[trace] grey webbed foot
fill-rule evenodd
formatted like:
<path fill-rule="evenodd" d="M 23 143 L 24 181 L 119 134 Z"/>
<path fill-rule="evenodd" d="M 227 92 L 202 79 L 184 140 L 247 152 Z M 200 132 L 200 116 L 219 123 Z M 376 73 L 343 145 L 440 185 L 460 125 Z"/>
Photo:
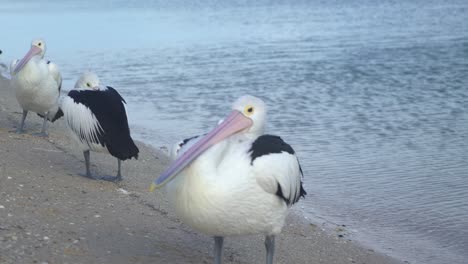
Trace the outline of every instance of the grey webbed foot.
<path fill-rule="evenodd" d="M 77 175 L 93 180 L 100 180 L 100 178 L 91 174 L 92 173 L 87 174 L 89 173 L 80 173 Z"/>
<path fill-rule="evenodd" d="M 101 180 L 113 182 L 118 182 L 122 181 L 122 176 L 120 175 L 116 175 L 118 176 L 104 176 L 100 177 Z"/>
<path fill-rule="evenodd" d="M 26 132 L 24 129 L 18 128 L 15 130 L 11 131 L 12 133 L 21 134 L 25 134 Z"/>
<path fill-rule="evenodd" d="M 118 182 L 122 181 L 121 168 L 121 160 L 119 159 L 117 159 L 118 163 L 118 171 L 116 176 L 104 176 L 100 179 L 107 181 L 114 182 Z"/>
<path fill-rule="evenodd" d="M 49 136 L 47 132 L 40 132 L 38 133 L 33 133 L 32 135 L 43 138 L 47 138 Z"/>

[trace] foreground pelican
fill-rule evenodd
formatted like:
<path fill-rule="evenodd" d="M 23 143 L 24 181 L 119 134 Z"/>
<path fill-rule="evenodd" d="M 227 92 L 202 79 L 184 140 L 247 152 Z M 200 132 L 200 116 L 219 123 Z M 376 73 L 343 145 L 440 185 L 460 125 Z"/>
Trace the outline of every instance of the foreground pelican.
<path fill-rule="evenodd" d="M 201 137 L 196 137 L 183 141 L 179 150 L 176 150 L 178 157 L 172 164 L 151 186 L 151 190 L 167 183 L 168 197 L 182 221 L 201 232 L 213 236 L 215 241 L 214 259 L 216 264 L 221 264 L 222 255 L 223 237 L 232 235 L 265 234 L 266 264 L 273 263 L 274 246 L 275 236 L 279 234 L 284 224 L 288 208 L 306 195 L 301 182 L 302 171 L 294 150 L 278 136 L 264 134 L 266 108 L 263 101 L 253 96 L 243 96 L 234 103 L 231 114 L 209 133 Z"/>
<path fill-rule="evenodd" d="M 119 181 L 122 179 L 121 170 L 121 160 L 124 160 L 138 157 L 139 150 L 131 138 L 125 109 L 124 105 L 125 101 L 116 90 L 108 86 L 100 86 L 100 82 L 96 74 L 90 73 L 84 73 L 75 84 L 75 89 L 70 91 L 67 96 L 63 99 L 61 108 L 64 113 L 65 120 L 72 133 L 73 138 L 79 143 L 84 155 L 86 166 L 86 177 L 94 179 L 100 179 L 112 181 Z M 116 177 L 97 177 L 92 175 L 90 171 L 90 150 L 98 152 L 106 152 L 117 158 L 118 162 L 118 171 Z"/>
<path fill-rule="evenodd" d="M 12 84 L 16 91 L 16 97 L 23 110 L 23 113 L 20 125 L 17 130 L 17 133 L 23 133 L 24 123 L 29 110 L 37 113 L 44 118 L 43 124 L 40 136 L 47 136 L 47 120 L 54 121 L 60 117 L 62 113 L 57 106 L 61 88 L 62 78 L 57 66 L 49 61 L 43 59 L 46 49 L 46 43 L 42 40 L 32 40 L 31 48 L 21 61 L 15 60 L 11 63 L 10 70 L 12 80 Z M 49 111 L 54 108 L 54 113 Z"/>

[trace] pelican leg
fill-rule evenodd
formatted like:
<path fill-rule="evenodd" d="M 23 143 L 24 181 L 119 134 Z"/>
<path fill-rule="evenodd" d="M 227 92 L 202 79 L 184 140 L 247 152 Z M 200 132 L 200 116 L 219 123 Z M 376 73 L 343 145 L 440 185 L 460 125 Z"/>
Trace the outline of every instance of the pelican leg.
<path fill-rule="evenodd" d="M 121 170 L 121 161 L 120 159 L 116 159 L 118 160 L 118 171 L 116 177 L 116 178 L 120 180 L 122 179 Z"/>
<path fill-rule="evenodd" d="M 40 133 L 35 133 L 34 135 L 41 137 L 48 137 L 47 129 L 48 119 L 47 121 L 48 112 L 45 112 L 44 115 L 44 119 L 41 131 Z"/>
<path fill-rule="evenodd" d="M 273 259 L 275 247 L 275 235 L 265 236 L 266 259 L 266 263 L 269 264 L 273 264 Z"/>
<path fill-rule="evenodd" d="M 48 121 L 47 123 L 48 119 L 47 121 L 48 112 L 47 111 L 44 115 L 44 119 L 42 128 L 41 133 L 43 133 L 47 135 L 47 129 Z"/>
<path fill-rule="evenodd" d="M 85 178 L 86 177 L 91 179 L 95 179 L 97 178 L 93 177 L 90 171 L 90 152 L 91 151 L 87 150 L 83 152 L 85 160 L 86 172 Z"/>
<path fill-rule="evenodd" d="M 20 134 L 25 132 L 23 131 L 25 130 L 23 130 L 26 117 L 28 113 L 28 111 L 27 110 L 23 110 L 23 112 L 21 122 L 19 128 L 17 128 L 16 133 Z"/>
<path fill-rule="evenodd" d="M 224 238 L 221 236 L 215 236 L 214 239 L 215 243 L 214 250 L 214 263 L 217 264 L 221 264 L 222 262 L 222 258 L 223 242 Z"/>

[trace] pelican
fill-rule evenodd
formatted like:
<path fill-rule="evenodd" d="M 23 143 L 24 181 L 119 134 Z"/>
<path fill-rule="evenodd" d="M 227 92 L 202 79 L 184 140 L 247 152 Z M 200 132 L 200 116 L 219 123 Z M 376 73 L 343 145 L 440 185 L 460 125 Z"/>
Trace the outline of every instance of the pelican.
<path fill-rule="evenodd" d="M 10 66 L 10 72 L 12 79 L 12 84 L 16 91 L 16 97 L 23 110 L 22 118 L 17 133 L 24 133 L 24 123 L 29 110 L 37 113 L 44 118 L 42 129 L 38 136 L 47 137 L 47 120 L 54 121 L 63 114 L 57 106 L 62 83 L 62 78 L 60 73 L 56 64 L 43 59 L 46 51 L 46 44 L 42 39 L 32 40 L 30 51 L 20 60 L 13 60 Z M 53 112 L 49 111 L 54 108 Z"/>
<path fill-rule="evenodd" d="M 121 161 L 133 158 L 137 159 L 139 150 L 131 138 L 124 103 L 127 103 L 116 90 L 108 86 L 101 86 L 97 74 L 87 72 L 83 74 L 75 84 L 75 89 L 70 91 L 67 96 L 63 99 L 61 108 L 63 112 L 67 124 L 71 131 L 72 136 L 78 143 L 84 155 L 86 168 L 86 177 L 93 179 L 99 179 L 111 181 L 119 181 L 122 179 L 121 170 Z M 92 175 L 90 171 L 90 151 L 109 153 L 118 159 L 118 171 L 116 176 L 112 177 L 97 177 Z"/>
<path fill-rule="evenodd" d="M 266 111 L 265 103 L 261 99 L 247 95 L 240 98 L 234 102 L 231 113 L 215 128 L 206 135 L 185 140 L 175 148 L 176 160 L 150 186 L 151 191 L 166 184 L 168 199 L 175 208 L 176 213 L 182 221 L 198 231 L 214 237 L 214 263 L 221 264 L 224 236 L 255 234 L 265 234 L 266 264 L 273 264 L 275 237 L 280 233 L 284 224 L 288 209 L 306 194 L 302 184 L 302 170 L 293 148 L 277 136 L 264 134 Z"/>
<path fill-rule="evenodd" d="M 0 67 L 4 69 L 7 69 L 6 65 L 2 63 L 0 63 Z M 3 53 L 1 49 L 0 50 L 0 55 Z"/>

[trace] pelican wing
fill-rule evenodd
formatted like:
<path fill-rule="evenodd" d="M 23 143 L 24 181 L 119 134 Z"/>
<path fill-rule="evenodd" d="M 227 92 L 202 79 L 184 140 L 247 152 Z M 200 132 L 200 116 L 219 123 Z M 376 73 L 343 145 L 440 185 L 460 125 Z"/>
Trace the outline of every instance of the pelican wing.
<path fill-rule="evenodd" d="M 62 78 L 59 70 L 56 64 L 52 63 L 51 61 L 47 61 L 47 64 L 49 71 L 50 76 L 54 79 L 57 85 L 59 93 L 58 96 L 60 96 L 60 93 L 62 85 Z M 61 108 L 59 107 L 59 103 L 55 105 L 48 111 L 47 118 L 49 121 L 54 122 L 63 116 L 63 112 Z M 44 118 L 44 116 L 41 112 L 36 114 L 42 118 Z"/>
<path fill-rule="evenodd" d="M 47 62 L 48 65 L 49 73 L 53 78 L 56 82 L 60 93 L 61 90 L 62 84 L 62 77 L 57 65 L 54 63 L 50 61 Z"/>
<path fill-rule="evenodd" d="M 276 195 L 285 201 L 288 206 L 293 204 L 306 195 L 305 191 L 302 184 L 302 177 L 303 173 L 298 160 L 292 147 L 277 136 L 269 135 L 262 135 L 253 142 L 249 152 L 251 159 L 251 163 L 257 182 L 265 191 Z"/>
<path fill-rule="evenodd" d="M 78 136 L 83 143 L 97 143 L 107 147 L 110 154 L 122 160 L 129 159 L 133 157 L 137 158 L 139 151 L 131 137 L 126 113 L 124 105 L 125 101 L 116 90 L 111 87 L 107 87 L 107 89 L 101 90 L 72 90 L 64 100 L 62 105 L 62 109 L 66 117 L 67 122 L 72 131 Z"/>
<path fill-rule="evenodd" d="M 173 145 L 171 149 L 169 154 L 171 159 L 174 160 L 188 149 L 200 139 L 200 136 L 198 135 L 188 138 L 187 138 Z"/>
<path fill-rule="evenodd" d="M 187 150 L 194 144 L 202 137 L 206 135 L 206 133 L 202 135 L 198 135 L 194 136 L 184 139 L 173 145 L 169 151 L 169 155 L 172 160 L 174 160 L 183 153 Z M 221 124 L 224 120 L 222 119 L 220 120 L 219 120 L 217 124 Z"/>
<path fill-rule="evenodd" d="M 86 98 L 85 94 L 89 92 L 95 92 L 93 91 L 81 91 L 73 90 L 68 93 L 68 95 L 63 99 L 61 108 L 64 114 L 68 126 L 84 145 L 99 144 L 105 147 L 104 132 L 97 118 L 88 105 L 83 102 Z"/>

